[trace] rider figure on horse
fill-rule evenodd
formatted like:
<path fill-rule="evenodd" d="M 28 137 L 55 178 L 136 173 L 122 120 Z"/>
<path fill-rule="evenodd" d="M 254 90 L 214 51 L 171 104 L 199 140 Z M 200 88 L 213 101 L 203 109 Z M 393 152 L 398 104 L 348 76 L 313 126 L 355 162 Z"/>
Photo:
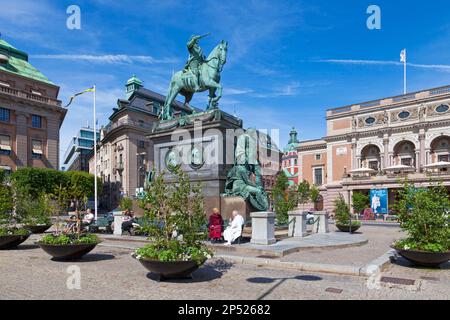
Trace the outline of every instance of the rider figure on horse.
<path fill-rule="evenodd" d="M 189 70 L 193 73 L 195 81 L 193 90 L 198 91 L 200 86 L 200 66 L 206 59 L 199 44 L 200 39 L 207 36 L 209 34 L 205 34 L 200 36 L 196 35 L 191 36 L 191 37 L 187 44 L 187 48 L 189 52 L 189 57 L 184 68 L 183 72 L 188 72 Z"/>

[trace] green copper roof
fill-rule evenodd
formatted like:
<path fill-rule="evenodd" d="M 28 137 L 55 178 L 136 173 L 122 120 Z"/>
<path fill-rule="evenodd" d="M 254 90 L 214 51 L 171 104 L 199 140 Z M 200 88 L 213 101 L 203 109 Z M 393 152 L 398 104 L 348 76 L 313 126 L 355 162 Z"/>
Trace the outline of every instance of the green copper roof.
<path fill-rule="evenodd" d="M 284 149 L 283 148 L 283 152 L 286 152 L 295 151 L 298 146 L 299 146 L 299 142 L 297 138 L 297 132 L 294 127 L 293 127 L 290 132 L 290 138 L 288 143 Z"/>
<path fill-rule="evenodd" d="M 5 65 L 0 65 L 0 70 L 15 74 L 35 80 L 54 85 L 50 80 L 37 69 L 31 65 L 28 61 L 28 54 L 24 52 L 17 49 L 2 39 L 0 39 L 0 53 L 9 57 L 8 63 Z"/>
<path fill-rule="evenodd" d="M 133 75 L 127 82 L 127 84 L 130 84 L 135 83 L 142 86 L 143 84 L 143 83 L 140 79 L 135 76 L 137 75 Z"/>

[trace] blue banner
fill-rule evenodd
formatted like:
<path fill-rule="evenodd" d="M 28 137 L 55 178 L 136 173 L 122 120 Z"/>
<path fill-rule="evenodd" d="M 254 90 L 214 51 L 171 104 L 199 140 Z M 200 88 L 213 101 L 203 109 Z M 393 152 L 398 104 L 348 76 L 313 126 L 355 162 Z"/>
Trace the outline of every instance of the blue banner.
<path fill-rule="evenodd" d="M 370 198 L 371 208 L 374 214 L 387 214 L 388 212 L 388 189 L 374 189 L 370 190 Z"/>

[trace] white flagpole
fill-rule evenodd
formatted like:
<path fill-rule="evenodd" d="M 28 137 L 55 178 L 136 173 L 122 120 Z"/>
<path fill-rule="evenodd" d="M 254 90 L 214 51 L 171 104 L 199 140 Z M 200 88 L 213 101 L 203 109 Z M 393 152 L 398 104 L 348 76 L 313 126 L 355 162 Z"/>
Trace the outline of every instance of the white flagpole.
<path fill-rule="evenodd" d="M 406 70 L 407 56 L 406 49 L 404 49 L 404 57 L 403 61 L 404 65 L 404 94 L 406 94 L 407 90 L 407 81 L 406 76 L 407 78 Z"/>
<path fill-rule="evenodd" d="M 97 207 L 97 156 L 97 144 L 96 123 L 96 85 L 94 85 L 93 88 L 93 95 L 94 99 L 93 103 L 93 107 L 94 135 L 94 189 L 95 187 L 94 193 L 95 219 L 96 222 L 97 220 L 97 212 L 98 214 Z"/>

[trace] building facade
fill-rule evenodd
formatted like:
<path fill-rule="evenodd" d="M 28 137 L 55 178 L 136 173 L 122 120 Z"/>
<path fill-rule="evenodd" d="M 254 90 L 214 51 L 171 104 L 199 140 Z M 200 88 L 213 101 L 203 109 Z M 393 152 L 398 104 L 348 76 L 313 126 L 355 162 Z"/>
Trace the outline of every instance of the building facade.
<path fill-rule="evenodd" d="M 372 189 L 386 192 L 388 206 L 395 202 L 396 191 L 401 185 L 401 180 L 405 178 L 419 187 L 426 187 L 434 180 L 442 181 L 444 185 L 450 186 L 450 86 L 442 87 L 328 110 L 326 115 L 327 127 L 327 135 L 321 139 L 301 142 L 297 149 L 300 164 L 299 179 L 303 179 L 320 186 L 325 208 L 330 211 L 334 210 L 333 202 L 341 193 L 350 205 L 353 192 L 369 193 Z"/>
<path fill-rule="evenodd" d="M 145 137 L 151 130 L 158 117 L 161 107 L 164 103 L 165 97 L 143 87 L 143 82 L 134 76 L 126 82 L 126 99 L 118 99 L 117 104 L 109 118 L 109 124 L 100 129 L 100 139 L 97 150 L 97 173 L 103 181 L 103 195 L 99 203 L 104 207 L 109 209 L 116 208 L 122 196 L 134 197 L 145 184 L 148 173 L 153 167 L 153 142 Z M 190 114 L 194 109 L 177 101 L 174 101 L 174 115 Z M 89 160 L 89 172 L 94 173 L 94 158 L 92 155 Z"/>
<path fill-rule="evenodd" d="M 298 154 L 297 150 L 299 143 L 297 136 L 297 132 L 293 126 L 290 132 L 290 138 L 287 144 L 283 150 L 282 159 L 282 169 L 284 173 L 288 179 L 289 185 L 293 186 L 299 184 L 299 167 L 300 167 Z"/>
<path fill-rule="evenodd" d="M 62 170 L 67 171 L 84 171 L 89 172 L 89 160 L 92 155 L 94 144 L 94 129 L 87 126 L 81 128 L 77 134 L 77 135 L 73 137 L 66 150 L 63 159 L 63 163 Z M 98 129 L 96 136 L 98 142 L 100 136 Z"/>
<path fill-rule="evenodd" d="M 28 54 L 13 47 L 4 40 L 0 39 L 0 168 L 9 171 L 13 171 L 21 167 L 37 167 L 59 169 L 59 131 L 66 114 L 67 110 L 61 107 L 61 102 L 58 98 L 59 87 L 54 84 L 38 70 L 29 63 Z"/>

